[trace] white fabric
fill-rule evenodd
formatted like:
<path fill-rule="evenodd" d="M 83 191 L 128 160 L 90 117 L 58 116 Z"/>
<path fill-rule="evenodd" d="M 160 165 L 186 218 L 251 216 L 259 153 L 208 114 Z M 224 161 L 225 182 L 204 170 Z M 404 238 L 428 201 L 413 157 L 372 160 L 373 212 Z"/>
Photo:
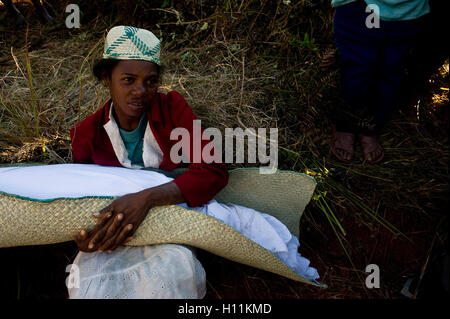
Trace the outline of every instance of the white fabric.
<path fill-rule="evenodd" d="M 88 196 L 120 196 L 163 184 L 173 179 L 156 172 L 115 167 L 108 167 L 96 165 L 76 164 L 59 164 L 29 167 L 13 167 L 0 168 L 0 191 L 24 197 L 43 200 L 58 198 L 76 198 Z M 234 228 L 247 237 L 273 253 L 302 277 L 313 281 L 319 278 L 316 268 L 309 267 L 309 260 L 301 256 L 298 252 L 299 242 L 297 238 L 290 233 L 286 226 L 272 216 L 258 212 L 252 209 L 236 205 L 225 205 L 213 200 L 206 205 L 195 209 L 220 220 Z"/>
<path fill-rule="evenodd" d="M 171 181 L 173 179 L 156 172 L 143 170 L 136 170 L 119 167 L 111 167 L 92 164 L 58 164 L 56 165 L 51 165 L 24 167 L 8 167 L 0 168 L 0 191 L 7 193 L 29 198 L 41 200 L 60 198 L 78 198 L 88 196 L 122 196 L 126 194 L 140 191 L 144 189 L 157 186 Z"/>
<path fill-rule="evenodd" d="M 147 122 L 146 130 L 145 131 L 143 141 L 143 162 L 145 167 L 159 168 L 163 158 L 163 153 L 158 143 L 155 138 L 149 122 Z"/>
<path fill-rule="evenodd" d="M 192 251 L 186 246 L 171 244 L 131 247 L 121 246 L 109 254 L 105 252 L 101 253 L 97 252 L 89 253 L 79 252 L 73 263 L 77 268 L 79 276 L 78 288 L 74 281 L 68 291 L 70 299 L 199 299 L 204 297 L 206 293 L 206 275 L 204 269 Z"/>
<path fill-rule="evenodd" d="M 286 226 L 273 216 L 259 212 L 253 209 L 233 204 L 223 204 L 213 200 L 205 206 L 193 208 L 219 220 L 232 227 L 248 238 L 270 251 L 298 274 L 307 279 L 313 281 L 319 278 L 317 270 L 313 267 L 309 267 L 310 261 L 297 252 L 300 244 L 297 237 L 291 234 Z"/>
<path fill-rule="evenodd" d="M 116 156 L 122 166 L 129 168 L 143 168 L 138 165 L 132 165 L 130 160 L 128 157 L 128 152 L 120 135 L 119 128 L 112 112 L 114 106 L 112 102 L 109 113 L 109 121 L 103 126 L 108 135 L 109 138 Z M 162 161 L 163 154 L 154 136 L 149 123 L 147 123 L 143 141 L 143 154 L 142 154 L 144 166 L 147 167 L 158 168 Z"/>

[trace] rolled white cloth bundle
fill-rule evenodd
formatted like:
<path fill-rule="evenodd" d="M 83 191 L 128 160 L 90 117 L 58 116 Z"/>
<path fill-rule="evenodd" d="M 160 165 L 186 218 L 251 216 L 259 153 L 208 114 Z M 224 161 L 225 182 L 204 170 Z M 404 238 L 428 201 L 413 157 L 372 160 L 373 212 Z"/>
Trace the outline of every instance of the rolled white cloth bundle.
<path fill-rule="evenodd" d="M 75 261 L 80 271 L 81 286 L 76 293 L 73 289 L 70 293 L 73 298 L 119 296 L 130 296 L 134 298 L 151 298 L 157 296 L 164 298 L 200 298 L 204 296 L 204 270 L 191 250 L 182 245 L 168 245 L 164 243 L 177 243 L 197 246 L 230 259 L 287 276 L 294 279 L 324 287 L 316 281 L 319 277 L 316 269 L 309 266 L 310 262 L 298 252 L 299 244 L 298 238 L 292 234 L 286 226 L 275 217 L 243 206 L 232 204 L 224 204 L 213 200 L 201 207 L 190 208 L 185 204 L 178 205 L 180 211 L 168 210 L 150 212 L 157 224 L 143 222 L 141 235 L 145 236 L 156 231 L 162 236 L 169 234 L 171 239 L 142 241 L 137 245 L 159 244 L 150 246 L 122 247 L 110 254 L 104 253 L 79 254 Z M 44 218 L 52 226 L 63 225 L 68 229 L 77 228 L 69 221 L 74 220 L 74 212 L 70 210 L 63 214 L 58 210 L 58 224 L 53 225 L 51 205 L 77 207 L 78 199 L 87 205 L 86 199 L 94 198 L 93 203 L 105 199 L 139 191 L 166 183 L 173 180 L 158 172 L 95 165 L 75 164 L 63 164 L 26 167 L 0 167 L 0 215 L 5 217 L 4 224 L 6 235 L 2 237 L 0 228 L 0 244 L 11 242 L 9 238 L 19 230 L 20 223 L 14 228 L 17 218 L 29 212 L 30 202 L 36 202 L 32 211 L 38 213 L 38 218 Z M 191 287 L 186 290 L 180 289 L 175 283 L 169 291 L 166 284 L 162 284 L 162 291 L 149 290 L 133 287 L 134 278 L 140 278 L 144 281 L 138 285 L 146 286 L 155 280 L 171 283 L 163 269 L 175 269 L 185 269 L 178 274 L 182 277 L 172 276 L 176 282 L 184 282 L 183 287 Z M 297 175 L 289 173 L 278 177 L 296 179 Z M 97 286 L 100 279 L 103 286 L 94 291 L 92 285 Z M 118 290 L 117 282 L 122 282 L 124 291 Z M 32 229 L 30 230 L 38 236 L 45 235 L 35 233 L 43 230 Z M 204 245 L 205 240 L 216 248 L 209 250 L 210 244 Z M 16 212 L 12 215 L 8 207 L 13 207 Z M 305 184 L 310 180 L 298 176 Z M 166 227 L 173 229 L 171 234 L 165 231 Z M 201 219 L 197 212 L 209 217 Z M 12 240 L 20 243 L 22 237 Z M 156 275 L 158 269 L 162 272 L 161 276 Z M 186 225 L 187 220 L 195 223 Z M 272 185 L 266 185 L 265 189 L 269 189 Z M 236 254 L 237 250 L 245 255 Z M 247 241 L 240 239 L 244 235 Z M 124 278 L 130 279 L 125 284 Z M 234 252 L 233 257 L 227 255 Z M 114 265 L 103 267 L 99 265 Z M 238 256 L 245 256 L 244 260 Z"/>

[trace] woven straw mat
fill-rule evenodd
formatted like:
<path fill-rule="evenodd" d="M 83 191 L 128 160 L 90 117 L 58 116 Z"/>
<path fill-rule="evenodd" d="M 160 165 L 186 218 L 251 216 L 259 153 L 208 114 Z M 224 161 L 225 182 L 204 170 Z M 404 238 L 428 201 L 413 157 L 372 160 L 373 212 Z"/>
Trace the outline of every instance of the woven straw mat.
<path fill-rule="evenodd" d="M 153 207 L 134 235 L 134 239 L 126 245 L 136 246 L 167 243 L 184 244 L 194 246 L 230 260 L 281 275 L 294 280 L 315 285 L 319 285 L 298 275 L 269 251 L 248 239 L 231 227 L 216 219 L 199 212 L 174 205 Z M 28 200 L 0 193 L 0 247 L 52 244 L 73 240 L 77 233 L 83 229 L 92 229 L 95 224 L 92 214 L 111 203 L 114 198 L 94 197 L 75 199 L 58 199 L 48 202 Z M 258 169 L 237 169 L 230 172 L 229 184 L 215 198 L 220 202 L 228 202 L 245 206 L 270 214 L 283 222 L 293 234 L 298 235 L 300 217 L 306 205 L 310 200 L 317 183 L 309 176 L 293 172 L 279 171 L 274 174 L 260 174 Z"/>

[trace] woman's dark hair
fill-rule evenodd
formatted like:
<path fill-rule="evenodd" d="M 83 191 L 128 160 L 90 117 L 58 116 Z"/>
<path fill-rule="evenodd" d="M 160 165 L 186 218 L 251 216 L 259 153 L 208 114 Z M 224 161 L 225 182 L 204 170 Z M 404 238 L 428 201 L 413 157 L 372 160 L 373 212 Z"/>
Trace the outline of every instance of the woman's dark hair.
<path fill-rule="evenodd" d="M 101 59 L 97 61 L 96 62 L 93 67 L 93 74 L 100 82 L 104 77 L 111 78 L 111 74 L 113 69 L 121 60 L 115 59 Z M 161 77 L 164 67 L 156 64 L 155 63 L 159 77 Z"/>
<path fill-rule="evenodd" d="M 100 81 L 105 77 L 110 78 L 113 69 L 120 61 L 121 60 L 113 59 L 100 59 L 94 64 L 93 69 L 93 73 L 96 78 Z"/>

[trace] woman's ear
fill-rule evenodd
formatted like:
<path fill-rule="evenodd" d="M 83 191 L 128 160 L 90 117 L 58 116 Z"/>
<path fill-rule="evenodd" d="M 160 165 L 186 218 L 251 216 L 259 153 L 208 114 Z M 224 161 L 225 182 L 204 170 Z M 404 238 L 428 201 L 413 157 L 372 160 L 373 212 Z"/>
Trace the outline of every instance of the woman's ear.
<path fill-rule="evenodd" d="M 111 88 L 111 78 L 104 73 L 102 75 L 102 82 L 107 86 L 110 88 Z"/>

